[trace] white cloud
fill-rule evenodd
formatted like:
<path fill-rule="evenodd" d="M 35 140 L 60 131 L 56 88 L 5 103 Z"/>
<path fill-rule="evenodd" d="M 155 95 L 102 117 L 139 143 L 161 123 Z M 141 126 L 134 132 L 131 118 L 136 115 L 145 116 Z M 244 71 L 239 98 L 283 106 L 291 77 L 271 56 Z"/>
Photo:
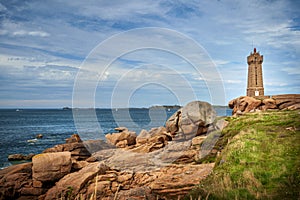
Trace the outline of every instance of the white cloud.
<path fill-rule="evenodd" d="M 6 19 L 2 21 L 0 35 L 4 35 L 22 37 L 26 36 L 41 37 L 49 37 L 50 35 L 50 34 L 44 31 L 38 30 L 28 30 L 28 27 L 24 26 L 25 25 L 19 22 L 15 22 L 8 19 Z"/>
<path fill-rule="evenodd" d="M 299 67 L 283 67 L 281 70 L 285 72 L 290 75 L 300 75 L 300 64 Z"/>
<path fill-rule="evenodd" d="M 225 80 L 226 83 L 235 84 L 245 83 L 241 80 Z"/>
<path fill-rule="evenodd" d="M 150 64 L 168 67 L 180 74 L 197 87 L 198 83 L 213 77 L 216 71 L 222 75 L 230 97 L 241 95 L 236 91 L 243 91 L 246 84 L 247 65 L 246 57 L 252 49 L 252 42 L 265 57 L 266 89 L 280 85 L 278 92 L 285 93 L 284 88 L 288 86 L 279 83 L 291 83 L 298 85 L 299 76 L 300 48 L 299 15 L 296 1 L 262 1 L 258 0 L 246 1 L 178 1 L 174 2 L 162 0 L 156 1 L 117 1 L 91 1 L 87 2 L 79 1 L 68 1 L 63 6 L 58 2 L 53 1 L 39 2 L 25 2 L 20 1 L 16 7 L 8 8 L 9 1 L 0 3 L 0 10 L 3 14 L 0 27 L 0 66 L 2 70 L 2 76 L 9 76 L 15 73 L 15 79 L 22 77 L 21 71 L 25 65 L 36 67 L 37 79 L 50 80 L 66 79 L 71 81 L 73 74 L 66 69 L 48 68 L 44 66 L 70 66 L 78 68 L 82 60 L 96 45 L 115 34 L 133 28 L 140 28 L 152 26 L 173 29 L 187 35 L 203 46 L 218 67 L 214 73 L 207 67 L 205 59 L 201 64 L 203 72 L 210 76 L 194 75 L 195 71 L 191 66 L 182 59 L 164 52 L 151 52 L 141 51 L 123 55 L 121 60 L 116 61 L 115 65 L 103 74 L 102 80 L 111 81 L 115 81 L 133 67 Z M 146 33 L 117 42 L 104 50 L 96 63 L 90 62 L 91 68 L 101 66 L 101 59 L 106 58 L 118 50 L 135 44 L 139 41 L 148 45 L 152 45 L 146 38 L 157 37 L 165 48 L 175 45 L 180 50 L 182 46 L 177 40 L 171 37 L 164 41 L 160 34 L 150 36 Z M 148 69 L 136 74 L 127 75 L 131 80 L 142 81 L 143 77 L 153 76 L 156 81 L 166 77 L 172 79 L 172 73 L 168 75 L 162 70 L 158 75 Z M 88 72 L 86 79 L 93 81 L 98 78 L 93 72 Z M 191 59 L 200 58 L 200 54 L 189 55 Z M 234 84 L 238 89 L 230 89 Z M 275 82 L 271 80 L 270 77 L 274 77 Z M 181 88 L 178 82 L 176 87 Z M 297 87 L 290 91 L 295 92 Z M 8 68 L 12 69 L 9 73 Z M 285 63 L 288 59 L 289 63 Z"/>
<path fill-rule="evenodd" d="M 230 61 L 226 60 L 213 60 L 213 61 L 217 66 L 221 65 L 225 65 L 230 63 Z"/>
<path fill-rule="evenodd" d="M 83 16 L 90 17 L 98 17 L 102 19 L 109 20 L 129 20 L 133 18 L 136 20 L 143 20 L 143 18 L 137 19 L 136 16 L 139 15 L 146 15 L 150 13 L 154 15 L 159 15 L 164 12 L 164 9 L 159 5 L 159 1 L 153 2 L 147 1 L 143 1 L 135 0 L 126 2 L 121 0 L 111 1 L 101 2 L 100 6 L 98 0 L 88 4 L 85 2 L 80 1 L 66 2 L 70 7 L 74 7 L 78 9 L 80 8 L 80 12 Z M 97 5 L 99 6 L 94 6 Z"/>
<path fill-rule="evenodd" d="M 267 82 L 263 85 L 268 86 L 281 87 L 288 86 L 288 83 L 285 83 L 273 81 L 271 82 Z"/>
<path fill-rule="evenodd" d="M 31 36 L 46 37 L 50 36 L 50 34 L 42 31 L 31 31 L 19 30 L 21 31 L 16 31 L 11 34 L 14 36 L 28 36 L 26 35 Z"/>

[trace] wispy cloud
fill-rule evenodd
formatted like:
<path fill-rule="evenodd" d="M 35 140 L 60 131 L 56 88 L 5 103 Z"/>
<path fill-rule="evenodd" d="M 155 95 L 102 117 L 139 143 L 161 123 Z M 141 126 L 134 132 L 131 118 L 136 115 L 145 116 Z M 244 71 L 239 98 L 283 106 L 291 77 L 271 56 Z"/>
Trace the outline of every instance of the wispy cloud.
<path fill-rule="evenodd" d="M 300 75 L 300 64 L 299 67 L 286 67 L 282 68 L 282 71 L 287 73 L 289 75 Z"/>
<path fill-rule="evenodd" d="M 71 101 L 73 85 L 76 75 L 83 61 L 95 47 L 114 35 L 136 28 L 153 27 L 168 28 L 179 32 L 189 37 L 202 46 L 217 67 L 217 72 L 221 74 L 226 93 L 227 100 L 245 94 L 246 88 L 247 66 L 246 57 L 253 48 L 252 43 L 264 56 L 264 69 L 265 91 L 272 93 L 299 93 L 300 29 L 299 2 L 290 0 L 284 1 L 271 1 L 263 0 L 239 1 L 235 0 L 223 1 L 185 1 L 181 0 L 175 1 L 164 0 L 154 1 L 143 1 L 135 0 L 126 2 L 121 0 L 107 1 L 93 1 L 86 2 L 77 0 L 63 3 L 59 1 L 0 1 L 0 67 L 1 71 L 0 102 L 1 107 L 22 105 L 22 95 L 26 100 L 26 106 L 37 102 L 47 108 L 47 100 L 41 100 L 41 96 L 46 96 L 50 99 L 58 99 L 48 104 L 60 106 Z M 197 98 L 201 99 L 210 100 L 205 83 L 210 77 L 195 73 L 194 69 L 183 59 L 168 52 L 148 50 L 129 53 L 118 58 L 102 76 L 104 93 L 111 95 L 116 83 L 124 74 L 122 88 L 134 87 L 134 83 L 139 83 L 152 78 L 154 82 L 168 80 L 174 91 L 184 90 L 181 82 L 176 80 L 187 80 L 195 91 Z M 136 44 L 139 40 L 146 45 L 151 45 L 151 39 L 162 35 L 149 35 L 145 33 L 115 43 L 100 53 L 101 58 L 107 58 L 119 49 Z M 144 105 L 154 104 L 157 86 L 145 86 L 135 95 L 144 100 Z M 168 40 L 160 40 L 165 47 L 169 47 L 177 42 L 175 38 L 169 37 Z M 100 74 L 89 71 L 86 78 L 91 80 L 100 78 Z M 98 59 L 97 63 L 89 62 L 91 68 L 102 66 Z M 109 97 L 107 97 L 99 106 L 109 106 Z M 164 90 L 171 97 L 163 99 L 172 103 L 176 98 Z M 133 73 L 127 72 L 139 66 L 147 66 Z M 209 70 L 203 61 L 203 73 L 209 74 Z M 163 66 L 172 70 L 159 70 L 156 66 Z M 197 54 L 188 56 L 192 59 L 203 56 Z M 174 72 L 179 75 L 180 79 L 175 79 Z M 150 98 L 141 98 L 144 94 Z M 177 44 L 180 49 L 184 44 Z M 136 103 L 141 106 L 143 102 Z M 103 94 L 100 98 L 106 98 Z"/>
<path fill-rule="evenodd" d="M 14 36 L 33 36 L 44 37 L 48 37 L 50 34 L 47 33 L 42 31 L 31 31 L 19 30 L 21 31 L 16 31 L 11 34 Z"/>

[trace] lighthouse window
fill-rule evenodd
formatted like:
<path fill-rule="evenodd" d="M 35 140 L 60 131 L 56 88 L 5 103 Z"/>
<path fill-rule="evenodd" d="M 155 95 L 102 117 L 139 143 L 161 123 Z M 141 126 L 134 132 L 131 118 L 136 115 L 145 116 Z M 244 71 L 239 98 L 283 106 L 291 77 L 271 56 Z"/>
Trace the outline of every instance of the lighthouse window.
<path fill-rule="evenodd" d="M 255 75 L 256 87 L 258 85 L 257 76 L 257 67 L 255 65 Z"/>

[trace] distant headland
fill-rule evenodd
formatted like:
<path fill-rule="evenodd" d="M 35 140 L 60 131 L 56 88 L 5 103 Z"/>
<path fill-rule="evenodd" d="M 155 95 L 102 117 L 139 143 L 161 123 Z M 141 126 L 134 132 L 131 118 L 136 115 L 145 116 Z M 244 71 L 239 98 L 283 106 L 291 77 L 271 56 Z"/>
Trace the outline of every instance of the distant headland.
<path fill-rule="evenodd" d="M 183 106 L 177 105 L 154 105 L 156 106 L 152 106 L 148 109 L 179 109 Z"/>

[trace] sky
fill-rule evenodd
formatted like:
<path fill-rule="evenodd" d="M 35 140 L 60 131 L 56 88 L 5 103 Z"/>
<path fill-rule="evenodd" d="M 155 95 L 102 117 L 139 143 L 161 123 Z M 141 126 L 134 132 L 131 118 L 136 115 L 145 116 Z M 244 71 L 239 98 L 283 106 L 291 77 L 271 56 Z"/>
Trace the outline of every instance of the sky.
<path fill-rule="evenodd" d="M 83 1 L 78 0 L 68 1 L 0 0 L 0 108 L 60 108 L 65 106 L 74 107 L 148 107 L 154 105 L 183 105 L 194 100 L 201 100 L 217 105 L 226 105 L 229 100 L 246 94 L 247 64 L 246 59 L 254 47 L 264 56 L 263 69 L 265 95 L 300 93 L 300 2 L 289 0 L 210 0 L 172 1 L 168 0 L 146 1 L 137 0 Z"/>

